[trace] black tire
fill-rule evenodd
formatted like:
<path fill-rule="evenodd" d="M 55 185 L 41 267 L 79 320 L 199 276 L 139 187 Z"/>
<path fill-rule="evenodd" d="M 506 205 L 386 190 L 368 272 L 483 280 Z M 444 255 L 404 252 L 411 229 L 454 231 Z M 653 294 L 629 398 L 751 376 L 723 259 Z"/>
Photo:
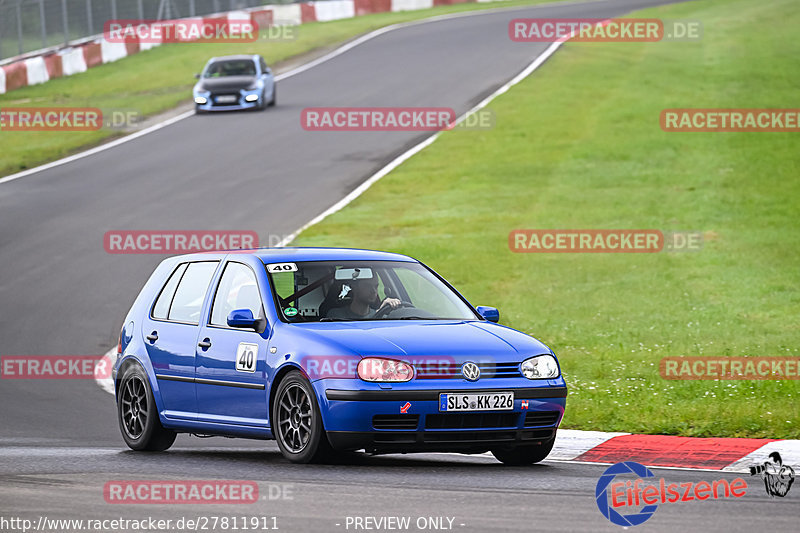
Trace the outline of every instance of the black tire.
<path fill-rule="evenodd" d="M 201 115 L 206 113 L 206 111 L 199 108 L 199 106 L 196 106 L 195 109 L 195 114 L 197 115 Z"/>
<path fill-rule="evenodd" d="M 497 459 L 506 465 L 513 466 L 522 466 L 537 463 L 545 459 L 549 454 L 553 447 L 555 439 L 554 438 L 541 444 L 498 448 L 492 449 L 491 452 Z"/>
<path fill-rule="evenodd" d="M 138 451 L 163 451 L 168 449 L 174 442 L 177 437 L 175 432 L 165 428 L 161 425 L 147 374 L 138 364 L 128 366 L 121 379 L 117 399 L 119 425 L 123 439 L 129 448 Z"/>
<path fill-rule="evenodd" d="M 258 105 L 254 108 L 258 111 L 262 111 L 266 109 L 268 105 L 266 101 L 266 94 L 265 90 L 263 90 L 258 101 Z"/>
<path fill-rule="evenodd" d="M 269 104 L 270 108 L 276 105 L 277 97 L 277 84 L 274 84 L 272 98 Z"/>
<path fill-rule="evenodd" d="M 327 438 L 316 397 L 310 384 L 299 371 L 290 371 L 279 383 L 273 402 L 271 423 L 273 434 L 284 457 L 295 463 L 325 462 L 333 459 L 336 455 Z"/>

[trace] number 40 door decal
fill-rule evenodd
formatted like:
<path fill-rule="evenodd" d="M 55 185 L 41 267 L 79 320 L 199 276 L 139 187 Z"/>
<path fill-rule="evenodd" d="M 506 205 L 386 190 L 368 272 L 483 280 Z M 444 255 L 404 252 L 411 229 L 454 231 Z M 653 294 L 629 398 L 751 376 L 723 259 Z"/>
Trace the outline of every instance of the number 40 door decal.
<path fill-rule="evenodd" d="M 237 348 L 236 361 L 236 371 L 253 373 L 254 371 L 255 373 L 258 350 L 258 345 L 249 343 L 240 343 Z"/>

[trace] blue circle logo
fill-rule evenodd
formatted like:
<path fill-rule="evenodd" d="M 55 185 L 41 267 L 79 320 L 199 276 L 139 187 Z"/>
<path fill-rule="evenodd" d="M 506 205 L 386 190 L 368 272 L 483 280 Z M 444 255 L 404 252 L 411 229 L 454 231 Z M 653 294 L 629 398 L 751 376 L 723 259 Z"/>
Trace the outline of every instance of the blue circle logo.
<path fill-rule="evenodd" d="M 620 514 L 609 505 L 607 493 L 608 488 L 616 476 L 624 474 L 632 474 L 642 478 L 647 478 L 654 477 L 654 474 L 645 466 L 638 463 L 629 461 L 615 464 L 609 467 L 600 477 L 596 486 L 596 501 L 599 509 L 602 514 L 613 523 L 622 526 L 633 526 L 641 524 L 648 520 L 655 512 L 658 508 L 658 504 L 646 505 L 637 512 L 625 515 Z"/>

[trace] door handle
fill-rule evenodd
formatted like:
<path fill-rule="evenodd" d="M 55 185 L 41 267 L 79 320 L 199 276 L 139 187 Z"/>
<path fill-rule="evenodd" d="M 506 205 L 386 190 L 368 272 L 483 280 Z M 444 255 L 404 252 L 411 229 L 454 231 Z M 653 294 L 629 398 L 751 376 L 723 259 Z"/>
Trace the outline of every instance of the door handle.
<path fill-rule="evenodd" d="M 153 343 L 158 339 L 158 336 L 157 331 L 153 331 L 152 333 L 146 336 L 146 339 Z"/>
<path fill-rule="evenodd" d="M 198 343 L 198 346 L 204 350 L 208 349 L 211 345 L 212 344 L 209 338 L 205 338 L 202 342 Z"/>

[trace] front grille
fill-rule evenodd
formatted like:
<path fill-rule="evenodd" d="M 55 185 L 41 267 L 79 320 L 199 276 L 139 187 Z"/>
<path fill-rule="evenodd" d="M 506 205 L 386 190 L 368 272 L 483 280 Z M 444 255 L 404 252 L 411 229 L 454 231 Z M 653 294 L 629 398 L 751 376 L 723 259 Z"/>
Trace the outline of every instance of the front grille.
<path fill-rule="evenodd" d="M 554 433 L 553 428 L 547 429 L 520 430 L 446 431 L 398 432 L 384 432 L 372 434 L 372 442 L 379 447 L 390 447 L 394 445 L 435 445 L 483 443 L 525 442 L 540 441 L 551 439 Z"/>
<path fill-rule="evenodd" d="M 416 430 L 419 422 L 419 414 L 400 414 L 398 415 L 377 415 L 373 416 L 372 423 L 374 429 L 379 429 L 383 430 L 387 429 L 392 430 Z"/>
<path fill-rule="evenodd" d="M 417 379 L 462 379 L 461 368 L 461 364 L 441 362 L 432 362 L 415 365 Z M 520 377 L 519 363 L 515 362 L 503 363 L 486 363 L 476 362 L 481 371 L 480 379 L 503 378 L 507 378 Z"/>
<path fill-rule="evenodd" d="M 464 413 L 430 414 L 425 416 L 425 429 L 463 429 L 468 428 L 473 429 L 517 427 L 519 419 L 519 413 L 492 412 L 483 412 L 479 413 Z"/>
<path fill-rule="evenodd" d="M 526 414 L 524 423 L 524 427 L 549 426 L 555 425 L 558 421 L 559 415 L 559 411 L 539 411 L 541 412 L 531 411 Z"/>

